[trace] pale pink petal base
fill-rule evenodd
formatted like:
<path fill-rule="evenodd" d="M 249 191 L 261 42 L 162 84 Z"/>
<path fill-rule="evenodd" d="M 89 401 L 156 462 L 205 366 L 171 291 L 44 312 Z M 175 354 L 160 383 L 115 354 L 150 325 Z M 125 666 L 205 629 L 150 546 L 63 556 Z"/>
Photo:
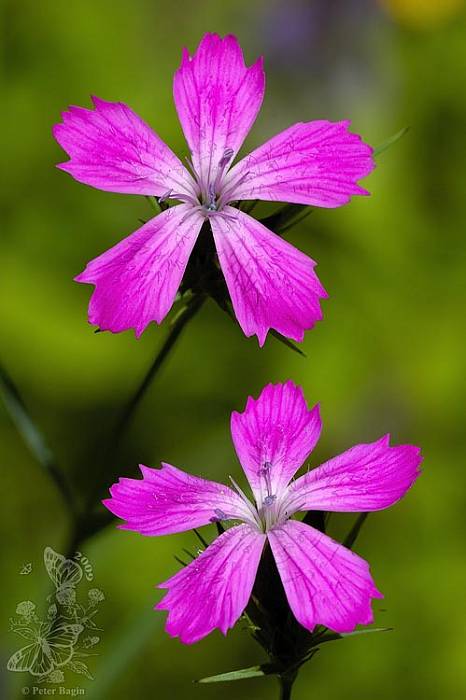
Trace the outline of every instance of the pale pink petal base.
<path fill-rule="evenodd" d="M 172 637 L 179 637 L 183 643 L 192 644 L 204 637 L 218 627 L 224 635 L 236 623 L 249 601 L 265 540 L 265 536 L 247 525 L 241 525 L 229 529 L 218 538 L 197 558 L 167 581 L 157 586 L 169 591 L 155 609 L 168 611 L 166 630 Z"/>
<path fill-rule="evenodd" d="M 420 466 L 422 459 L 419 448 L 409 445 L 390 446 L 388 434 L 374 443 L 357 445 L 306 474 L 290 485 L 287 507 L 289 514 L 298 510 L 319 510 L 360 512 L 379 510 L 389 507 L 402 498 L 420 474 Z"/>
<path fill-rule="evenodd" d="M 353 195 L 368 195 L 367 191 L 358 185 L 357 181 L 370 173 L 375 166 L 371 147 L 364 143 L 359 136 L 348 131 L 350 121 L 332 122 L 322 120 L 295 124 L 277 135 L 245 157 L 228 173 L 227 185 L 232 191 L 231 199 L 255 199 L 286 202 L 324 207 L 337 207 L 347 203 Z"/>
<path fill-rule="evenodd" d="M 317 624 L 321 624 L 338 633 L 353 631 L 357 624 L 369 624 L 373 622 L 371 599 L 383 597 L 374 584 L 366 561 L 322 533 L 298 521 L 288 520 L 287 522 L 271 531 L 268 535 L 271 547 L 290 606 L 297 620 L 311 632 Z"/>
<path fill-rule="evenodd" d="M 236 317 L 246 336 L 257 335 L 260 346 L 264 344 L 267 332 L 272 328 L 287 337 L 299 341 L 303 340 L 305 330 L 311 329 L 322 316 L 319 299 L 328 296 L 314 272 L 315 262 L 251 217 L 235 208 L 228 206 L 222 211 L 228 218 L 219 215 L 211 218 L 211 224 L 221 267 L 225 277 Z"/>
<path fill-rule="evenodd" d="M 136 113 L 123 103 L 106 101 L 93 97 L 95 109 L 91 110 L 73 106 L 69 107 L 69 111 L 62 114 L 63 122 L 54 126 L 53 135 L 72 160 L 57 166 L 72 175 L 77 181 L 102 190 L 120 193 L 161 196 L 171 189 L 177 192 L 194 192 L 194 181 L 184 166 L 171 150 Z"/>
<path fill-rule="evenodd" d="M 289 381 L 283 384 L 265 386 L 257 400 L 249 397 L 243 413 L 233 412 L 231 418 L 231 433 L 237 454 L 256 498 L 260 503 L 264 494 L 264 478 L 261 474 L 266 463 L 271 490 L 276 494 L 284 489 L 297 470 L 301 467 L 319 439 L 321 428 L 321 422 L 318 405 L 309 411 L 301 388 Z"/>
<path fill-rule="evenodd" d="M 122 478 L 110 488 L 111 498 L 103 501 L 104 505 L 116 516 L 126 521 L 120 528 L 135 531 L 145 535 L 162 535 L 185 531 L 219 520 L 238 519 L 247 519 L 251 516 L 242 499 L 233 491 L 225 485 L 193 476 L 168 464 L 163 464 L 161 469 L 155 469 L 140 465 L 143 479 Z"/>
<path fill-rule="evenodd" d="M 118 332 L 131 328 L 135 329 L 136 337 L 140 335 L 151 321 L 161 322 L 172 306 L 183 276 L 189 258 L 203 223 L 203 217 L 184 203 L 170 208 L 148 222 L 134 233 L 89 263 L 84 271 L 74 279 L 79 282 L 97 285 L 89 305 L 89 322 L 96 325 L 102 330 Z"/>

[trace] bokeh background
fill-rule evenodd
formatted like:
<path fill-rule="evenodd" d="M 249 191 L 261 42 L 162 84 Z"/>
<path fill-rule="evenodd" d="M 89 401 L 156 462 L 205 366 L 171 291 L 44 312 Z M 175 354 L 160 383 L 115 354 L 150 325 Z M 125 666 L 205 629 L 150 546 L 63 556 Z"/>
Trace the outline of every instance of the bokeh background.
<path fill-rule="evenodd" d="M 264 107 L 246 143 L 244 151 L 298 120 L 352 118 L 354 130 L 375 146 L 406 125 L 410 132 L 378 159 L 378 169 L 365 181 L 373 196 L 358 199 L 340 210 L 318 210 L 287 237 L 317 261 L 319 275 L 331 297 L 324 304 L 325 320 L 305 337 L 303 359 L 271 338 L 261 350 L 210 301 L 192 323 L 140 407 L 112 465 L 115 475 L 132 474 L 138 462 L 156 466 L 162 459 L 210 478 L 241 477 L 228 432 L 229 414 L 267 382 L 292 378 L 303 386 L 309 402 L 321 401 L 324 424 L 323 436 L 311 464 L 389 431 L 395 441 L 422 445 L 425 473 L 405 499 L 391 510 L 371 515 L 355 549 L 368 560 L 385 600 L 375 602 L 376 624 L 395 627 L 392 633 L 359 637 L 328 645 L 300 673 L 295 697 L 460 699 L 466 691 L 464 600 L 465 583 L 464 350 L 465 257 L 466 31 L 464 4 L 458 0 L 263 0 L 236 0 L 165 3 L 141 0 L 20 1 L 4 2 L 5 99 L 2 110 L 6 175 L 1 190 L 4 212 L 1 234 L 1 358 L 80 499 L 90 487 L 114 419 L 145 372 L 167 332 L 167 325 L 149 328 L 138 341 L 131 332 L 94 334 L 85 317 L 91 288 L 71 281 L 89 260 L 134 230 L 151 213 L 144 198 L 108 194 L 82 186 L 53 166 L 65 157 L 51 137 L 51 127 L 69 103 L 89 106 L 89 94 L 127 102 L 180 154 L 187 153 L 172 101 L 171 82 L 184 45 L 193 51 L 205 30 L 238 35 L 249 63 L 264 53 L 268 84 Z M 184 647 L 163 632 L 163 614 L 151 611 L 160 594 L 153 587 L 178 569 L 173 556 L 197 544 L 192 534 L 154 539 L 116 530 L 113 524 L 81 548 L 94 565 L 94 583 L 106 593 L 98 618 L 102 629 L 99 656 L 89 662 L 95 681 L 68 674 L 69 688 L 84 687 L 88 698 L 241 698 L 260 700 L 277 696 L 273 678 L 219 686 L 198 686 L 192 679 L 262 662 L 265 656 L 240 625 L 224 640 L 218 632 L 193 647 Z M 2 455 L 0 669 L 3 696 L 15 699 L 29 677 L 5 671 L 7 659 L 22 643 L 7 627 L 18 601 L 29 599 L 44 607 L 50 583 L 40 560 L 46 544 L 64 552 L 70 518 L 58 492 L 22 441 L 5 410 L 0 406 L 0 442 Z M 337 516 L 330 533 L 341 537 L 353 517 Z M 18 573 L 26 562 L 34 564 L 31 576 Z"/>

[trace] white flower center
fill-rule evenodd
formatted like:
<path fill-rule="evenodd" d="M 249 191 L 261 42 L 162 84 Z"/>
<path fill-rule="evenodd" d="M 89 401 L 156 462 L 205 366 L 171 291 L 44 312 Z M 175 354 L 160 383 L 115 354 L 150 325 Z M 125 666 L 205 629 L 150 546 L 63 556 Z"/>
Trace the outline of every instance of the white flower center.
<path fill-rule="evenodd" d="M 228 203 L 227 190 L 223 191 L 223 179 L 234 152 L 231 148 L 227 148 L 224 152 L 222 157 L 218 163 L 211 177 L 211 171 L 209 167 L 207 176 L 197 172 L 189 159 L 188 163 L 198 187 L 198 207 L 201 212 L 207 218 L 220 213 L 225 205 Z"/>
<path fill-rule="evenodd" d="M 223 209 L 229 202 L 233 201 L 235 188 L 244 180 L 248 173 L 226 184 L 225 177 L 234 154 L 233 148 L 226 148 L 212 176 L 210 166 L 207 173 L 197 172 L 190 158 L 186 157 L 188 168 L 195 182 L 195 192 L 189 193 L 176 193 L 172 190 L 168 191 L 158 199 L 159 204 L 169 199 L 176 199 L 192 205 L 193 211 L 199 211 L 206 219 L 215 216 L 221 216 L 228 219 L 234 219 L 233 215 L 225 213 Z"/>
<path fill-rule="evenodd" d="M 280 490 L 280 493 L 272 493 L 271 471 L 274 466 L 269 462 L 264 462 L 264 465 L 257 471 L 260 478 L 260 492 L 254 505 L 230 475 L 230 479 L 235 489 L 245 505 L 245 511 L 244 516 L 240 519 L 256 528 L 261 532 L 265 533 L 271 530 L 275 526 L 284 522 L 288 517 L 288 513 L 284 508 L 288 487 Z M 215 509 L 211 522 L 230 519 L 231 518 L 220 509 Z"/>

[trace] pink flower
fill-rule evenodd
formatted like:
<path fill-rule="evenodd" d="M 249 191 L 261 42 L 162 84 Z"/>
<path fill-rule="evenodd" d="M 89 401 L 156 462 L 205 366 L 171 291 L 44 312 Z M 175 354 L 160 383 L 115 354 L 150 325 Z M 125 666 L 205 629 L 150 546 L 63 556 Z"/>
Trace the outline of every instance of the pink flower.
<path fill-rule="evenodd" d="M 420 450 L 410 445 L 390 447 L 388 435 L 373 443 L 358 445 L 295 480 L 296 472 L 310 454 L 319 439 L 321 424 L 318 405 L 308 411 L 302 390 L 290 381 L 284 384 L 267 385 L 257 400 L 249 398 L 244 413 L 232 413 L 231 426 L 234 445 L 254 497 L 251 502 L 232 479 L 234 490 L 218 483 L 195 477 L 165 463 L 160 470 L 141 466 L 142 480 L 123 478 L 110 489 L 111 497 L 103 502 L 111 512 L 127 522 L 119 527 L 149 536 L 180 532 L 216 521 L 240 521 L 221 535 L 191 563 L 158 587 L 169 591 L 155 609 L 168 610 L 167 633 L 188 644 L 196 642 L 217 627 L 225 634 L 241 616 L 250 597 L 263 549 L 267 541 L 273 553 L 290 606 L 298 622 L 310 631 L 319 623 L 337 632 L 349 632 L 357 625 L 372 623 L 371 599 L 382 597 L 372 580 L 367 562 L 323 533 L 291 517 L 298 512 L 310 510 L 341 511 L 372 511 L 387 508 L 401 498 L 417 478 L 421 461 Z"/>
<path fill-rule="evenodd" d="M 356 183 L 373 169 L 372 149 L 348 130 L 349 122 L 318 121 L 295 124 L 263 144 L 231 168 L 233 162 L 261 107 L 265 82 L 262 59 L 247 68 L 236 37 L 206 34 L 192 58 L 186 50 L 174 78 L 174 101 L 192 156 L 187 169 L 169 148 L 127 105 L 94 98 L 94 111 L 72 106 L 52 133 L 72 160 L 58 166 L 81 182 L 106 191 L 162 197 L 180 202 L 147 222 L 140 229 L 91 262 L 75 280 L 95 285 L 89 308 L 89 322 L 116 333 L 132 327 L 138 337 L 152 320 L 160 323 L 170 310 L 203 223 L 208 219 L 237 320 L 247 337 L 256 334 L 262 346 L 270 328 L 298 341 L 322 316 L 318 300 L 327 295 L 313 270 L 315 262 L 235 206 L 235 201 L 260 199 L 334 208 L 347 203 L 352 195 L 369 194 Z"/>

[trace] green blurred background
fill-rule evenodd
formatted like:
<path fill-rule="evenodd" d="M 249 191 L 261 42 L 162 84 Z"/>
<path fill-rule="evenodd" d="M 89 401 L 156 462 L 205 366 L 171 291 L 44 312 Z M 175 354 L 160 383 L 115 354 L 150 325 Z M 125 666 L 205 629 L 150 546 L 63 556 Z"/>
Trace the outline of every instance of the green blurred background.
<path fill-rule="evenodd" d="M 378 169 L 364 182 L 373 194 L 338 210 L 320 210 L 291 232 L 289 239 L 319 262 L 318 272 L 331 297 L 324 304 L 325 320 L 305 336 L 305 360 L 270 338 L 261 351 L 210 301 L 192 323 L 140 407 L 113 466 L 116 474 L 132 474 L 139 461 L 156 467 L 162 459 L 209 478 L 241 477 L 228 432 L 230 411 L 242 408 L 248 394 L 256 395 L 266 382 L 292 379 L 303 386 L 309 402 L 321 401 L 324 429 L 312 466 L 354 444 L 391 432 L 395 442 L 422 445 L 425 473 L 405 499 L 391 510 L 371 515 L 355 549 L 368 560 L 385 600 L 375 602 L 376 624 L 395 627 L 390 634 L 359 637 L 328 645 L 300 673 L 295 697 L 460 699 L 466 691 L 464 603 L 465 582 L 464 351 L 465 208 L 466 27 L 463 3 L 454 0 L 224 1 L 162 3 L 143 0 L 23 1 L 2 3 L 6 78 L 2 113 L 6 175 L 2 189 L 3 206 L 0 289 L 2 360 L 76 491 L 82 497 L 92 481 L 103 445 L 118 411 L 138 383 L 166 335 L 168 326 L 150 327 L 138 342 L 132 333 L 95 335 L 85 318 L 91 288 L 71 281 L 86 262 L 134 230 L 151 211 L 143 198 L 108 194 L 82 186 L 53 166 L 66 158 L 51 137 L 51 128 L 69 103 L 89 106 L 89 94 L 128 103 L 180 154 L 187 153 L 172 101 L 171 82 L 184 45 L 193 51 L 205 30 L 238 35 L 249 63 L 264 53 L 267 78 L 265 105 L 245 145 L 246 151 L 297 120 L 352 118 L 353 129 L 374 145 L 408 124 L 411 132 L 378 159 Z M 273 678 L 219 686 L 197 686 L 192 679 L 262 662 L 265 656 L 240 625 L 224 640 L 218 632 L 193 647 L 184 647 L 163 632 L 164 614 L 151 611 L 160 594 L 153 587 L 178 569 L 172 555 L 196 544 L 192 533 L 156 539 L 116 530 L 113 525 L 81 547 L 94 566 L 95 584 L 106 593 L 98 619 L 102 628 L 99 656 L 89 662 L 95 681 L 68 674 L 69 688 L 84 687 L 88 698 L 240 698 L 260 700 L 277 696 Z M 29 677 L 5 671 L 7 658 L 22 645 L 7 625 L 19 601 L 29 599 L 43 606 L 50 586 L 40 559 L 47 544 L 63 552 L 70 520 L 56 489 L 31 456 L 2 406 L 0 432 L 2 460 L 0 670 L 3 696 L 14 699 Z M 340 537 L 353 517 L 336 516 L 330 533 Z M 34 563 L 31 576 L 18 574 L 26 561 Z"/>

